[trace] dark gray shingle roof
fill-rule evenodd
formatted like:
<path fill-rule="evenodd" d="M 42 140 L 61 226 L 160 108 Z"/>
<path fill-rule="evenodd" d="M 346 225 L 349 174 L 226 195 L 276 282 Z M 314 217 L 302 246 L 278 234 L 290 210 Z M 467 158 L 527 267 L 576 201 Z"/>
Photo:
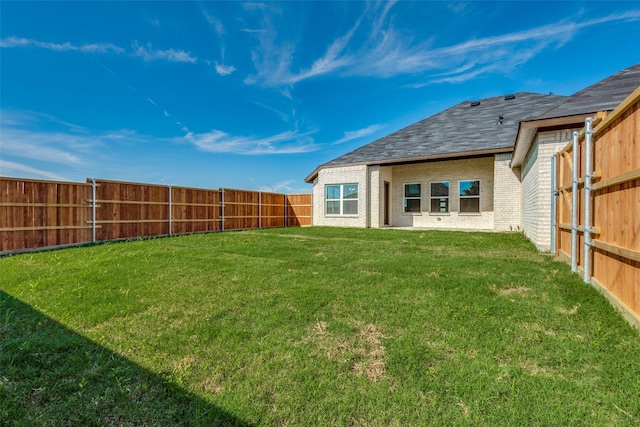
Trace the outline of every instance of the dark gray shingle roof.
<path fill-rule="evenodd" d="M 610 111 L 614 109 L 629 95 L 640 86 L 640 64 L 636 64 L 596 83 L 580 91 L 569 97 L 566 101 L 537 117 L 536 120 L 541 119 L 547 119 L 594 113 L 601 111 Z"/>
<path fill-rule="evenodd" d="M 508 149 L 513 148 L 518 130 L 519 122 L 536 116 L 563 101 L 567 97 L 520 92 L 510 99 L 505 95 L 480 100 L 478 105 L 471 106 L 471 101 L 464 102 L 357 149 L 322 165 L 319 169 L 323 167 L 357 163 L 371 164 L 400 162 L 460 154 L 461 157 L 467 153 Z M 502 124 L 497 124 L 501 115 L 503 119 Z"/>

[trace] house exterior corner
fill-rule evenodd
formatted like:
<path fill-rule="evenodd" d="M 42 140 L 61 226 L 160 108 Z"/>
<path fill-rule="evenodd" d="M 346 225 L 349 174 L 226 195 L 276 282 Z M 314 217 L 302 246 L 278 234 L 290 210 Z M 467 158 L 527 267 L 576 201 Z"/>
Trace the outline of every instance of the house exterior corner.
<path fill-rule="evenodd" d="M 337 167 L 323 168 L 319 170 L 317 175 L 313 181 L 313 226 L 322 226 L 351 227 L 362 228 L 367 227 L 368 220 L 367 216 L 368 206 L 366 195 L 368 191 L 367 165 L 346 165 Z"/>
<path fill-rule="evenodd" d="M 522 186 L 521 197 L 521 220 L 523 232 L 536 246 L 540 251 L 549 251 L 551 247 L 552 224 L 551 213 L 551 207 L 555 185 L 551 181 L 551 157 L 571 141 L 572 128 L 559 130 L 538 132 L 535 137 L 526 155 L 522 166 L 521 177 Z"/>

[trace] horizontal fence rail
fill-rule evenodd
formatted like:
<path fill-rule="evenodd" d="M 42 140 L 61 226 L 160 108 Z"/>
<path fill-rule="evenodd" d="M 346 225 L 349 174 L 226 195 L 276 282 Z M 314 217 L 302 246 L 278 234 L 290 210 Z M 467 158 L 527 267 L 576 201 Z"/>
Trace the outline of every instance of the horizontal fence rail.
<path fill-rule="evenodd" d="M 584 130 L 573 137 L 577 140 L 558 153 L 556 190 L 557 204 L 556 255 L 572 265 L 573 269 L 581 274 L 586 282 L 592 283 L 605 294 L 612 303 L 620 309 L 631 324 L 640 328 L 640 87 L 609 114 L 599 113 L 593 118 L 589 118 Z"/>
<path fill-rule="evenodd" d="M 0 253 L 17 252 L 34 249 L 74 245 L 102 241 L 193 233 L 262 228 L 306 226 L 311 225 L 311 194 L 287 194 L 231 189 L 207 189 L 90 179 L 83 183 L 58 182 L 0 177 Z"/>

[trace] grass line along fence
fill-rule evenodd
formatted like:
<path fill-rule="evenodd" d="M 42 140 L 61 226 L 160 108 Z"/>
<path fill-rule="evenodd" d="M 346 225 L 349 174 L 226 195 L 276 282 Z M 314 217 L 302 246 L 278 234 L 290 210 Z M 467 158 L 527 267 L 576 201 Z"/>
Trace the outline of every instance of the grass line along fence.
<path fill-rule="evenodd" d="M 141 237 L 165 236 L 191 233 L 246 229 L 300 226 L 311 225 L 311 194 L 288 194 L 229 189 L 206 189 L 89 179 L 84 183 L 58 182 L 0 177 L 0 253 L 15 252 L 35 249 Z"/>
<path fill-rule="evenodd" d="M 619 308 L 630 322 L 640 328 L 640 86 L 610 114 L 598 113 L 593 119 L 589 118 L 582 132 L 574 134 L 574 141 L 558 153 L 557 164 L 556 200 L 557 204 L 556 223 L 556 255 L 570 264 L 575 272 L 582 274 L 585 282 L 591 283 L 601 290 L 615 306 Z"/>

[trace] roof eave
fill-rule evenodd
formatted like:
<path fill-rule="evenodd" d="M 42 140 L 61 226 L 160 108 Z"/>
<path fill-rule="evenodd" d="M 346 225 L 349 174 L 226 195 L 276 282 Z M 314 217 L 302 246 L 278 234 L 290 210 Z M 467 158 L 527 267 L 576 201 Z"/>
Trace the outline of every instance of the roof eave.
<path fill-rule="evenodd" d="M 366 162 L 358 162 L 338 164 L 331 165 L 327 164 L 322 165 L 315 169 L 304 181 L 310 184 L 318 175 L 320 170 L 327 168 L 333 168 L 364 165 L 369 166 L 375 165 L 386 166 L 428 162 L 444 160 L 451 160 L 463 158 L 483 157 L 490 155 L 507 153 L 512 152 L 513 147 L 509 146 L 510 147 L 495 148 L 483 150 L 478 150 L 462 152 L 433 155 L 412 157 L 390 159 Z"/>
<path fill-rule="evenodd" d="M 319 172 L 324 166 L 319 166 L 309 175 L 303 180 L 307 183 L 312 183 L 315 178 L 316 178 Z"/>
<path fill-rule="evenodd" d="M 582 114 L 570 116 L 541 119 L 524 121 L 520 122 L 515 144 L 513 151 L 513 157 L 510 164 L 511 168 L 521 167 L 524 160 L 539 129 L 544 128 L 550 128 L 566 126 L 571 126 L 583 124 L 585 119 L 592 116 L 593 113 Z"/>
<path fill-rule="evenodd" d="M 397 165 L 406 164 L 427 162 L 443 160 L 450 160 L 464 158 L 481 157 L 496 154 L 500 154 L 510 152 L 514 149 L 511 145 L 507 147 L 486 149 L 484 150 L 477 150 L 453 153 L 449 153 L 423 156 L 401 158 L 372 162 L 367 164 L 374 165 Z"/>

